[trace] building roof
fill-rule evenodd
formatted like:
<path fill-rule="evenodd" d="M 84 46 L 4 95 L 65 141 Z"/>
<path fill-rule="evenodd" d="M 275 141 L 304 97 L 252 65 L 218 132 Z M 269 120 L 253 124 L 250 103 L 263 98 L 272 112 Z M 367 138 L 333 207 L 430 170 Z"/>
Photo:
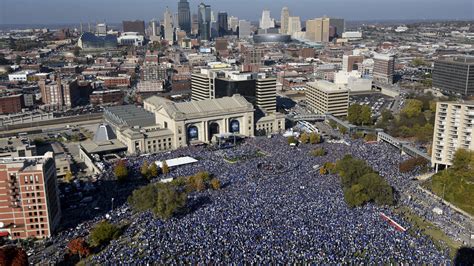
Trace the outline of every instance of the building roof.
<path fill-rule="evenodd" d="M 120 106 L 116 106 L 105 108 L 104 112 L 104 116 L 105 116 L 107 120 L 119 126 L 122 125 L 132 127 L 145 127 L 155 125 L 155 118 L 154 114 L 145 110 L 134 105 L 124 105 Z"/>
<path fill-rule="evenodd" d="M 168 167 L 173 167 L 190 164 L 198 162 L 199 161 L 191 157 L 178 157 L 180 158 L 168 159 L 170 160 L 165 160 Z M 162 162 L 160 161 L 156 161 L 155 164 L 159 167 L 161 168 L 162 166 Z"/>
<path fill-rule="evenodd" d="M 163 108 L 168 114 L 171 117 L 175 119 L 186 119 L 214 115 L 224 114 L 234 112 L 246 112 L 254 110 L 253 105 L 247 101 L 244 97 L 238 94 L 236 94 L 231 97 L 226 97 L 215 99 L 211 99 L 196 101 L 176 103 L 159 99 L 161 97 L 153 96 L 145 100 L 145 101 L 156 106 L 156 110 Z"/>
<path fill-rule="evenodd" d="M 127 146 L 126 146 L 116 139 L 107 141 L 100 142 L 96 142 L 88 140 L 83 142 L 80 144 L 83 149 L 89 154 L 105 153 L 118 151 L 123 150 L 127 150 Z"/>
<path fill-rule="evenodd" d="M 346 92 L 348 91 L 344 86 L 340 84 L 336 84 L 325 80 L 319 80 L 315 82 L 308 82 L 307 85 L 311 87 L 315 88 L 322 91 L 326 93 L 342 92 Z"/>
<path fill-rule="evenodd" d="M 110 126 L 107 124 L 100 124 L 97 129 L 95 133 L 93 141 L 96 142 L 100 142 L 109 141 L 113 139 L 116 139 L 116 135 L 115 134 L 112 130 Z"/>

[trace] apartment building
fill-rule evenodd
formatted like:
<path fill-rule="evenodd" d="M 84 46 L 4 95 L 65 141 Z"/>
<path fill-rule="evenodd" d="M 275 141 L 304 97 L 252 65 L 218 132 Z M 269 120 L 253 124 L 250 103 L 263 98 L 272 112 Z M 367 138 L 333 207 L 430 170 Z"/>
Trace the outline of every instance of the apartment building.
<path fill-rule="evenodd" d="M 474 150 L 473 132 L 474 130 L 474 101 L 468 102 L 438 102 L 435 120 L 433 140 L 432 157 L 432 166 L 435 167 L 436 171 L 451 166 L 456 150 L 461 149 Z"/>
<path fill-rule="evenodd" d="M 48 152 L 44 156 L 8 158 L 0 158 L 0 234 L 11 239 L 42 238 L 50 237 L 59 225 L 61 213 L 60 209 L 55 162 L 54 157 L 52 152 Z"/>

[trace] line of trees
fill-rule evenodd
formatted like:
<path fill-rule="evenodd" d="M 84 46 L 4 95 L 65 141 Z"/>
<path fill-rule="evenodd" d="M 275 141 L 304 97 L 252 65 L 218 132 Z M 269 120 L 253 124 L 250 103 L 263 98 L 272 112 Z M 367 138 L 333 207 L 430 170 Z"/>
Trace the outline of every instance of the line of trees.
<path fill-rule="evenodd" d="M 379 205 L 393 205 L 395 202 L 393 189 L 384 179 L 362 160 L 356 159 L 349 155 L 347 155 L 336 162 L 335 171 L 340 177 L 344 192 L 344 197 L 347 204 L 351 207 L 361 206 L 368 202 L 374 202 Z"/>
<path fill-rule="evenodd" d="M 210 174 L 206 172 L 200 172 L 195 175 L 188 177 L 181 177 L 176 179 L 169 183 L 156 183 L 150 184 L 134 191 L 128 199 L 128 202 L 136 212 L 151 211 L 155 214 L 154 215 L 164 220 L 166 220 L 180 213 L 184 213 L 187 202 L 188 194 L 195 191 L 200 192 L 210 188 L 216 190 L 221 189 L 221 182 L 216 178 L 212 178 Z"/>
<path fill-rule="evenodd" d="M 368 105 L 352 104 L 348 109 L 348 114 L 347 118 L 350 123 L 356 125 L 360 125 L 365 126 L 372 125 L 373 121 L 372 120 L 372 114 L 371 109 Z"/>

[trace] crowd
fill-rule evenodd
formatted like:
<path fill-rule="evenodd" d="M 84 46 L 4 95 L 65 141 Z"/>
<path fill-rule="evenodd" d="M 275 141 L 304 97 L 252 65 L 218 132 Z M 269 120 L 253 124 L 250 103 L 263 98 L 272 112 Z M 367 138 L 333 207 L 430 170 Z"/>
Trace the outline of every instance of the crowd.
<path fill-rule="evenodd" d="M 412 227 L 389 208 L 378 207 L 372 204 L 353 209 L 347 207 L 337 175 L 321 175 L 312 166 L 336 161 L 348 153 L 365 160 L 398 190 L 421 196 L 412 180 L 413 174 L 399 174 L 398 163 L 405 158 L 387 144 L 366 144 L 361 141 L 346 140 L 349 145 L 324 143 L 319 145 L 327 151 L 327 155 L 320 157 L 309 156 L 309 152 L 315 147 L 308 144 L 290 148 L 284 137 L 276 136 L 270 139 L 262 138 L 250 139 L 232 149 L 216 152 L 203 147 L 189 147 L 170 152 L 147 156 L 128 157 L 128 163 L 132 175 L 139 175 L 140 168 L 144 161 L 152 162 L 184 156 L 191 156 L 199 160 L 197 163 L 172 169 L 167 177 L 189 176 L 201 171 L 206 171 L 216 176 L 224 185 L 222 190 L 194 193 L 189 196 L 189 203 L 202 202 L 200 206 L 184 216 L 165 221 L 155 218 L 150 212 L 133 213 L 125 202 L 107 214 L 112 223 L 130 221 L 129 225 L 120 238 L 111 242 L 103 251 L 91 258 L 92 264 L 201 263 L 288 263 L 303 262 L 328 263 L 390 263 L 395 262 L 435 264 L 449 264 L 449 257 L 446 250 L 440 250 L 422 233 L 413 228 L 412 233 L 398 232 L 380 217 L 380 211 L 391 217 L 406 228 Z M 444 230 L 450 220 L 464 221 L 458 214 L 446 211 L 446 217 L 434 217 L 427 206 L 421 205 L 417 200 L 401 195 L 401 201 L 419 214 L 439 222 Z M 86 236 L 89 228 L 105 216 L 102 216 L 60 234 L 51 240 L 59 249 L 64 248 L 68 241 L 78 236 Z M 55 263 L 61 261 L 59 257 L 44 252 L 37 262 Z M 98 179 L 105 180 L 110 179 L 113 171 L 106 171 Z M 459 228 L 452 227 L 451 236 L 456 236 Z M 265 154 L 265 156 L 242 156 L 246 154 Z M 239 159 L 231 163 L 226 158 Z"/>

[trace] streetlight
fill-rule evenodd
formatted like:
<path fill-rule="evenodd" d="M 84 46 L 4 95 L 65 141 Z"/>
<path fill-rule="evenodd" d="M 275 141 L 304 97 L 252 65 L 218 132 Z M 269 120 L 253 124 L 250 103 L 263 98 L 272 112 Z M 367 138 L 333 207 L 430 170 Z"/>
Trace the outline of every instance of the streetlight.
<path fill-rule="evenodd" d="M 114 208 L 114 198 L 111 198 L 111 206 L 112 204 L 111 210 L 115 209 Z"/>

